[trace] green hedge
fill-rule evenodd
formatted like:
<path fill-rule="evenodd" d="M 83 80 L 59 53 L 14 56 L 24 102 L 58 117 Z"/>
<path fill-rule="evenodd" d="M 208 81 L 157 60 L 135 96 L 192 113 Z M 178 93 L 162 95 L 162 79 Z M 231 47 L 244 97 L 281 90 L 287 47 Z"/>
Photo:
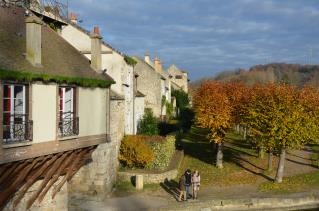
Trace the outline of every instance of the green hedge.
<path fill-rule="evenodd" d="M 160 169 L 162 170 L 168 167 L 168 166 L 175 151 L 175 136 L 171 135 L 169 135 L 163 140 L 165 141 L 155 141 L 149 140 L 151 141 L 146 141 L 146 145 L 148 145 L 153 153 L 154 155 L 154 160 L 150 164 L 146 165 L 146 168 L 151 169 Z"/>
<path fill-rule="evenodd" d="M 120 154 L 119 159 L 123 167 L 134 168 L 138 168 L 157 169 L 162 170 L 166 168 L 169 164 L 172 157 L 175 151 L 175 136 L 171 135 L 166 137 L 158 136 L 131 135 L 130 136 L 126 136 L 122 142 L 120 149 Z M 145 158 L 149 158 L 148 160 Z"/>
<path fill-rule="evenodd" d="M 52 76 L 50 75 L 37 73 L 25 72 L 12 71 L 0 69 L 0 79 L 5 80 L 10 80 L 18 82 L 23 82 L 42 81 L 47 83 L 52 82 L 54 82 L 60 84 L 76 85 L 84 87 L 95 87 L 106 88 L 115 83 L 114 81 L 110 80 L 105 80 L 93 79 L 77 77 Z"/>

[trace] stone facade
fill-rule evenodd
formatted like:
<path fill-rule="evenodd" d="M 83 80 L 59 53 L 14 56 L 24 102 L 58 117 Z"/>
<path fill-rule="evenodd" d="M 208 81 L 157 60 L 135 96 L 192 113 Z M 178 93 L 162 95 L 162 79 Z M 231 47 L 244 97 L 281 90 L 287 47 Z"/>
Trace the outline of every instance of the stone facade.
<path fill-rule="evenodd" d="M 137 62 L 137 66 L 136 64 L 135 69 L 136 73 L 140 76 L 137 78 L 136 87 L 137 85 L 137 90 L 141 91 L 145 96 L 145 108 L 151 108 L 155 116 L 160 117 L 161 115 L 162 110 L 161 105 L 163 86 L 161 81 L 165 80 L 160 74 L 156 72 L 154 68 L 143 60 L 137 57 L 133 57 Z"/>
<path fill-rule="evenodd" d="M 167 72 L 173 77 L 171 79 L 177 86 L 183 88 L 181 89 L 187 93 L 188 93 L 188 73 L 177 68 L 176 65 L 172 65 L 168 68 Z"/>
<path fill-rule="evenodd" d="M 61 189 L 57 194 L 53 200 L 52 197 L 52 189 L 53 191 L 52 187 L 45 196 L 42 202 L 40 204 L 37 200 L 35 202 L 29 210 L 32 211 L 51 211 L 55 210 L 62 211 L 67 211 L 68 209 L 68 185 L 66 182 Z M 13 211 L 11 210 L 19 211 L 23 211 L 27 210 L 26 208 L 28 200 L 29 200 L 38 189 L 38 188 L 41 184 L 42 180 L 40 180 L 30 187 L 30 188 L 26 193 L 18 205 L 14 209 L 13 205 L 13 201 L 14 201 L 16 197 L 13 198 L 7 205 L 4 209 L 4 211 Z M 60 177 L 55 184 L 59 184 L 60 183 L 62 178 Z"/>
<path fill-rule="evenodd" d="M 122 112 L 125 104 L 123 99 L 111 99 L 111 103 L 110 108 L 111 112 L 110 121 L 110 134 L 111 142 L 99 145 L 97 149 L 93 152 L 92 157 L 92 162 L 81 168 L 79 172 L 74 176 L 69 185 L 69 192 L 70 198 L 87 197 L 92 197 L 97 200 L 102 200 L 106 194 L 110 192 L 116 180 L 116 173 L 118 169 L 119 162 L 118 161 L 118 154 L 121 141 L 124 135 L 124 125 L 122 124 L 124 121 L 124 113 Z"/>

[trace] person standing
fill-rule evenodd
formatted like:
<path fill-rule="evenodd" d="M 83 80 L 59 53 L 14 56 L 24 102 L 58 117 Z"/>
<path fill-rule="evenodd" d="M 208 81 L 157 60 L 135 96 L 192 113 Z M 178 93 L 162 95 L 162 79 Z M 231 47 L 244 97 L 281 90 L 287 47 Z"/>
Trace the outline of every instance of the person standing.
<path fill-rule="evenodd" d="M 179 180 L 179 190 L 180 188 L 179 200 L 177 201 L 182 201 L 182 197 L 185 199 L 183 200 L 187 200 L 187 198 L 185 190 L 185 175 L 181 175 L 180 179 Z"/>
<path fill-rule="evenodd" d="M 192 181 L 193 193 L 193 199 L 197 199 L 199 189 L 200 183 L 200 175 L 198 171 L 197 170 L 193 173 L 192 177 Z"/>
<path fill-rule="evenodd" d="M 190 169 L 187 169 L 185 173 L 185 180 L 186 194 L 186 198 L 187 200 L 190 196 L 190 187 L 192 182 L 192 178 L 191 171 Z"/>

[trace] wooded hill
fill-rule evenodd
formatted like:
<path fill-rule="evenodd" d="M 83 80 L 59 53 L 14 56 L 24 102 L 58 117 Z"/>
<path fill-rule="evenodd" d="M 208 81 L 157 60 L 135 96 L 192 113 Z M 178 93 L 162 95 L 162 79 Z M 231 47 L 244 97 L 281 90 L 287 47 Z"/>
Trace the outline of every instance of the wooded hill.
<path fill-rule="evenodd" d="M 239 69 L 232 71 L 225 71 L 220 73 L 216 76 L 210 79 L 220 81 L 231 82 L 229 81 L 243 82 L 250 85 L 256 83 L 279 82 L 284 82 L 289 84 L 293 84 L 298 86 L 311 85 L 319 87 L 319 65 L 306 65 L 294 64 L 276 63 L 271 64 L 263 65 L 257 65 L 252 67 L 248 70 L 243 69 Z M 203 79 L 198 81 L 194 81 L 191 85 L 193 88 L 198 86 Z"/>

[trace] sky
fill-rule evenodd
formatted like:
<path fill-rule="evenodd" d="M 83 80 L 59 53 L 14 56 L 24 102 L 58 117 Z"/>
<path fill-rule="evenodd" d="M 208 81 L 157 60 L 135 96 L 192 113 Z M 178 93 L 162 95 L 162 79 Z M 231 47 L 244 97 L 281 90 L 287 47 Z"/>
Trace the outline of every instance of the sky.
<path fill-rule="evenodd" d="M 240 68 L 248 68 L 254 65 L 277 62 L 308 64 L 319 64 L 319 0 L 314 0 L 69 0 L 69 12 L 75 12 L 81 21 L 80 25 L 90 31 L 94 26 L 99 26 L 104 40 L 112 46 L 125 54 L 143 57 L 148 51 L 152 58 L 159 56 L 165 68 L 172 64 L 176 65 L 181 69 L 188 71 L 191 80 L 214 76 L 218 72 Z"/>

